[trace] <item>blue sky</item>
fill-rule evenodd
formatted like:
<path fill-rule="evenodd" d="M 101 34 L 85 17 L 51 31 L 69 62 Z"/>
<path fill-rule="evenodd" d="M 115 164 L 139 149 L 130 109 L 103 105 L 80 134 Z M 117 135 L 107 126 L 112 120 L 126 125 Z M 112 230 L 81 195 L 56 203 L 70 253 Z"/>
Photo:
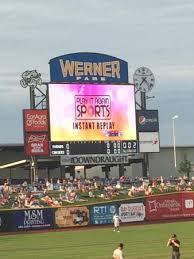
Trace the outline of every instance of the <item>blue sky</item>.
<path fill-rule="evenodd" d="M 29 91 L 21 87 L 19 83 L 22 72 L 36 68 L 42 74 L 43 80 L 49 81 L 49 70 L 48 61 L 52 58 L 64 54 L 86 51 L 91 52 L 97 52 L 112 55 L 128 61 L 129 67 L 129 81 L 132 82 L 133 74 L 138 67 L 144 66 L 148 67 L 153 71 L 156 80 L 154 89 L 149 93 L 157 98 L 148 100 L 148 108 L 158 109 L 160 118 L 160 129 L 161 145 L 172 145 L 172 116 L 178 113 L 179 117 L 176 121 L 176 137 L 177 145 L 194 145 L 194 117 L 193 113 L 194 83 L 194 1 L 190 0 L 127 0 L 118 1 L 114 0 L 62 0 L 53 1 L 49 0 L 30 1 L 22 0 L 9 0 L 1 2 L 0 15 L 0 123 L 0 143 L 23 143 L 22 109 L 29 108 Z"/>

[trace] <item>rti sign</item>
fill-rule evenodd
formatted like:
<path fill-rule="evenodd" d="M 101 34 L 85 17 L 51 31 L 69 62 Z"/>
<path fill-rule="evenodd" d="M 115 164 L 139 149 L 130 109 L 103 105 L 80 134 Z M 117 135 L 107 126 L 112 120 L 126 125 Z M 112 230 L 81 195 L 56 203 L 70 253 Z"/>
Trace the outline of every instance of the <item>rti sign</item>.
<path fill-rule="evenodd" d="M 108 83 L 124 83 L 124 84 L 128 83 L 128 63 L 125 61 L 115 57 L 103 54 L 86 52 L 79 53 L 74 53 L 61 56 L 51 59 L 49 63 L 50 65 L 50 70 L 51 82 L 84 82 Z"/>

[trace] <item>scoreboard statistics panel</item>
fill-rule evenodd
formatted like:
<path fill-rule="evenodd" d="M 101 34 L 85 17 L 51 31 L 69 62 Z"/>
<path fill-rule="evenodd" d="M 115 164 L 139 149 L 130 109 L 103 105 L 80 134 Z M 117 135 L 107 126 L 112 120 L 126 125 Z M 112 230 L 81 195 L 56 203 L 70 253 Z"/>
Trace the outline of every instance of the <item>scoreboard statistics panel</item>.
<path fill-rule="evenodd" d="M 138 152 L 138 146 L 137 141 L 95 141 L 83 142 L 79 141 L 81 142 L 69 142 L 53 143 L 52 141 L 51 148 L 51 155 L 75 155 L 100 154 L 117 154 L 134 153 Z"/>
<path fill-rule="evenodd" d="M 117 154 L 137 152 L 136 112 L 135 109 L 135 98 L 134 85 L 118 85 L 96 84 L 84 84 L 77 83 L 73 84 L 49 84 L 49 104 L 50 126 L 50 147 L 51 155 L 106 154 Z"/>

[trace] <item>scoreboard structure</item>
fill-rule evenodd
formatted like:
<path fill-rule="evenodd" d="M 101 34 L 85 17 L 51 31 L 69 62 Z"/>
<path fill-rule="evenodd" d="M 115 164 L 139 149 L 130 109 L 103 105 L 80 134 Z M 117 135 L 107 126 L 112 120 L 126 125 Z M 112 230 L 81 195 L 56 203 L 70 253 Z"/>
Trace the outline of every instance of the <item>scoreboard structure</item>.
<path fill-rule="evenodd" d="M 88 155 L 92 154 L 99 155 L 101 154 L 106 155 L 111 155 L 133 153 L 137 153 L 138 151 L 138 145 L 137 141 L 87 141 L 81 142 L 83 141 L 80 141 L 76 142 L 57 142 L 55 143 L 51 142 L 51 155 L 68 155 L 66 156 L 73 155 Z"/>
<path fill-rule="evenodd" d="M 50 146 L 50 154 L 54 156 L 67 155 L 73 155 L 104 154 L 108 155 L 117 154 L 135 153 L 138 152 L 138 146 L 136 124 L 135 95 L 134 85 L 130 84 L 118 84 L 70 83 L 50 83 L 48 87 L 49 93 Z"/>

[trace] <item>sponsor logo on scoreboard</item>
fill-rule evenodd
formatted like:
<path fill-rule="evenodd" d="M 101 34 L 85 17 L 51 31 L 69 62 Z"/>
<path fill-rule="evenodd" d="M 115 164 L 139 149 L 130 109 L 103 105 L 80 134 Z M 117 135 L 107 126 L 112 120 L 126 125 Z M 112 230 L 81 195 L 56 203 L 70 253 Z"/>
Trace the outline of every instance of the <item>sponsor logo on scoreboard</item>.
<path fill-rule="evenodd" d="M 59 59 L 61 70 L 64 78 L 71 76 L 71 77 L 75 76 L 78 81 L 81 80 L 88 81 L 91 77 L 92 81 L 96 81 L 99 79 L 102 81 L 106 81 L 106 77 L 119 78 L 120 78 L 120 63 L 119 61 L 101 62 L 98 63 L 94 62 L 82 62 L 74 60 L 66 60 L 60 59 Z"/>
<path fill-rule="evenodd" d="M 25 151 L 27 155 L 48 155 L 49 153 L 49 141 L 48 143 L 49 138 L 48 133 L 43 133 L 45 134 L 34 132 L 32 133 L 26 133 L 25 136 Z"/>
<path fill-rule="evenodd" d="M 75 113 L 76 111 L 75 118 L 78 120 L 110 120 L 111 118 L 111 97 L 107 95 L 84 95 L 86 96 L 80 95 L 75 95 Z"/>
<path fill-rule="evenodd" d="M 159 125 L 158 110 L 138 110 L 136 111 L 137 119 L 137 126 L 138 132 L 159 132 Z"/>
<path fill-rule="evenodd" d="M 27 109 L 23 111 L 24 125 L 24 131 L 27 132 L 47 132 L 48 130 L 48 110 L 31 109 Z"/>
<path fill-rule="evenodd" d="M 50 66 L 51 82 L 96 82 L 107 83 L 105 82 L 114 83 L 128 83 L 128 64 L 127 62 L 116 57 L 111 56 L 103 54 L 86 52 L 82 52 L 80 53 L 73 53 L 57 57 L 50 60 Z"/>
<path fill-rule="evenodd" d="M 60 157 L 61 165 L 82 165 L 101 164 L 127 164 L 128 162 L 128 155 L 126 154 L 122 155 L 88 155 L 82 156 L 84 155 L 78 156 L 62 156 Z"/>
<path fill-rule="evenodd" d="M 160 150 L 160 144 L 159 133 L 157 132 L 139 132 L 139 149 L 140 153 L 153 152 L 159 152 Z"/>

